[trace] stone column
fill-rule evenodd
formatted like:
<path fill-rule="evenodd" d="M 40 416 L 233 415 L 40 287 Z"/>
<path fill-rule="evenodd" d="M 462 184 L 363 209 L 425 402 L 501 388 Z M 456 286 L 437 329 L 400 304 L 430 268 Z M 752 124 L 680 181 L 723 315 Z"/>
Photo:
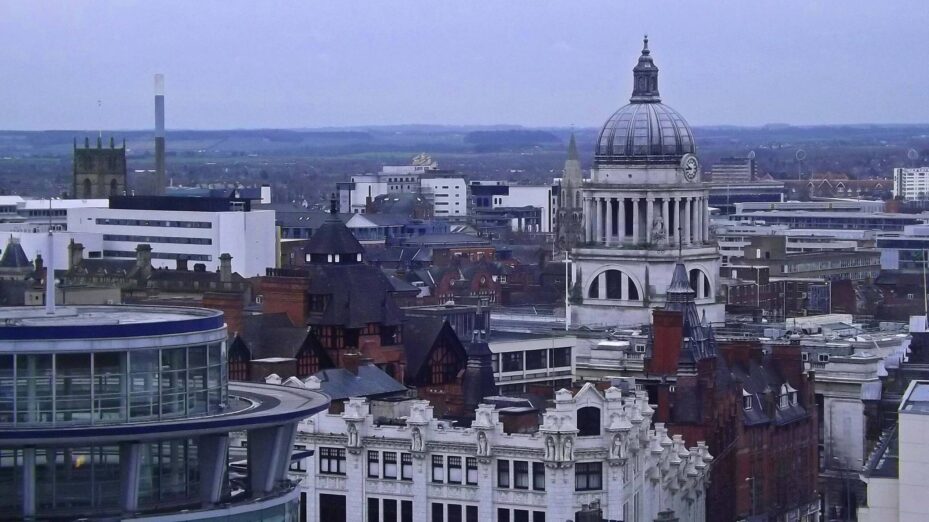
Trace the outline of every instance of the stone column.
<path fill-rule="evenodd" d="M 605 242 L 608 247 L 613 243 L 613 198 L 606 198 L 606 235 Z"/>
<path fill-rule="evenodd" d="M 691 241 L 691 202 L 690 198 L 683 198 L 682 214 L 683 218 L 683 239 L 684 243 L 689 244 Z"/>
<path fill-rule="evenodd" d="M 367 475 L 367 468 L 366 453 L 364 450 L 346 451 L 346 476 L 345 483 L 347 492 L 363 492 L 365 479 Z M 365 514 L 367 506 L 365 498 L 353 498 L 350 496 L 346 498 L 346 520 L 366 520 Z M 248 448 L 251 450 L 251 443 Z"/>
<path fill-rule="evenodd" d="M 666 242 L 670 243 L 670 225 L 669 200 L 666 196 L 662 200 L 662 211 L 663 231 Z"/>
<path fill-rule="evenodd" d="M 495 472 L 494 461 L 489 458 L 479 458 L 478 468 L 479 472 L 478 483 L 478 496 L 479 500 L 478 509 L 478 520 L 491 521 L 496 518 L 496 513 L 494 507 L 493 496 L 494 492 L 493 483 L 495 476 Z M 427 506 L 426 499 L 423 499 L 423 503 L 419 504 L 414 503 L 414 506 Z"/>
<path fill-rule="evenodd" d="M 695 210 L 695 214 L 696 220 L 698 224 L 695 234 L 696 240 L 700 243 L 704 242 L 703 231 L 703 213 L 702 211 L 704 202 L 702 197 L 695 198 L 696 205 Z"/>
<path fill-rule="evenodd" d="M 585 226 L 585 242 L 590 243 L 592 240 L 592 232 L 593 214 L 591 209 L 590 198 L 586 197 L 583 200 L 583 211 Z"/>
<path fill-rule="evenodd" d="M 633 244 L 637 245 L 640 240 L 639 217 L 639 204 L 640 198 L 632 198 L 632 220 L 633 225 L 632 229 L 632 240 Z"/>
<path fill-rule="evenodd" d="M 607 286 L 606 277 L 606 270 L 598 275 L 598 293 L 597 298 L 603 299 L 607 299 L 607 293 L 606 284 Z"/>
<path fill-rule="evenodd" d="M 708 241 L 710 237 L 709 230 L 710 215 L 709 213 L 708 198 L 705 198 L 705 204 L 701 208 L 704 217 L 703 222 L 703 235 L 704 241 Z"/>
<path fill-rule="evenodd" d="M 597 199 L 597 242 L 601 244 L 604 242 L 605 232 L 605 200 L 602 196 Z"/>
<path fill-rule="evenodd" d="M 652 243 L 652 237 L 654 205 L 654 199 L 649 196 L 646 200 L 646 229 L 645 233 L 646 243 Z"/>
<path fill-rule="evenodd" d="M 617 199 L 617 216 L 618 228 L 617 233 L 618 239 L 618 243 L 621 244 L 625 243 L 625 197 L 621 197 Z"/>

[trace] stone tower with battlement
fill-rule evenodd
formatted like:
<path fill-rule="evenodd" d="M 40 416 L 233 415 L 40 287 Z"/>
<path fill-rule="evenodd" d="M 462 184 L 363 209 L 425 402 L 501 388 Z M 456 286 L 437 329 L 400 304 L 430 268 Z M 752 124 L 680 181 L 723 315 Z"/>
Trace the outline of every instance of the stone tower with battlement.
<path fill-rule="evenodd" d="M 89 139 L 85 138 L 84 147 L 79 149 L 76 139 L 74 143 L 73 166 L 72 199 L 98 199 L 127 194 L 127 174 L 125 141 L 121 147 L 116 147 L 112 136 L 107 147 L 103 146 L 102 137 L 98 137 L 96 147 L 91 147 Z"/>

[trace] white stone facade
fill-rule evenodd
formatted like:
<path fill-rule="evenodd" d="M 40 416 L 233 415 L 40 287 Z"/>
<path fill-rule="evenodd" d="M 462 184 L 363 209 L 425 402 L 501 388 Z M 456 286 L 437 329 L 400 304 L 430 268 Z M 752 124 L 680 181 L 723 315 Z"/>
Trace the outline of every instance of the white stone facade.
<path fill-rule="evenodd" d="M 600 505 L 604 518 L 629 522 L 651 522 L 661 510 L 672 509 L 681 521 L 703 521 L 705 517 L 705 488 L 712 459 L 702 441 L 688 450 L 680 437 L 669 438 L 663 424 L 651 425 L 652 411 L 644 394 L 624 394 L 614 387 L 602 394 L 589 384 L 574 396 L 564 389 L 557 393 L 554 409 L 545 410 L 542 423 L 534 433 L 505 433 L 499 412 L 492 405 L 481 405 L 476 411 L 476 419 L 469 428 L 454 427 L 447 421 L 435 419 L 427 401 L 411 401 L 409 412 L 402 420 L 384 421 L 372 413 L 372 405 L 363 399 L 351 399 L 342 414 L 320 414 L 301 423 L 295 444 L 316 454 L 305 459 L 301 475 L 306 501 L 308 521 L 321 521 L 320 495 L 345 496 L 345 521 L 431 522 L 452 520 L 489 522 L 498 520 L 555 521 L 575 520 L 575 514 L 585 506 Z M 339 497 L 322 497 L 326 502 Z"/>
<path fill-rule="evenodd" d="M 580 190 L 584 212 L 585 242 L 572 252 L 575 269 L 575 303 L 571 306 L 572 324 L 632 327 L 650 323 L 651 309 L 664 306 L 666 290 L 677 262 L 682 260 L 690 273 L 698 308 L 712 322 L 724 321 L 724 305 L 716 303 L 720 263 L 718 248 L 709 231 L 708 190 L 697 175 L 687 178 L 682 167 L 618 166 L 602 166 L 592 170 L 592 179 Z"/>

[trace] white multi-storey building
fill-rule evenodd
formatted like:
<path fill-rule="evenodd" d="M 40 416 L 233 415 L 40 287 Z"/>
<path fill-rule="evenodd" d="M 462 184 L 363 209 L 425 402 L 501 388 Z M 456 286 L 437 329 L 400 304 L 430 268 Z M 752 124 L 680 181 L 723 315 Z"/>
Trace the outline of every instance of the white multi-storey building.
<path fill-rule="evenodd" d="M 411 165 L 395 166 L 383 166 L 380 173 L 358 175 L 352 176 L 350 182 L 338 184 L 339 200 L 340 207 L 343 211 L 353 213 L 365 213 L 367 204 L 379 196 L 398 193 L 420 193 L 433 203 L 435 216 L 442 217 L 467 216 L 467 186 L 464 178 L 452 176 L 449 171 L 439 170 L 438 165 L 431 157 L 425 154 L 420 154 L 413 158 Z"/>
<path fill-rule="evenodd" d="M 893 196 L 908 200 L 923 200 L 929 198 L 929 167 L 920 167 L 916 168 L 893 168 Z"/>
<path fill-rule="evenodd" d="M 125 198 L 111 199 L 111 208 L 80 208 L 68 210 L 67 230 L 73 233 L 93 233 L 102 235 L 102 259 L 135 259 L 137 245 L 148 244 L 152 249 L 152 265 L 156 268 L 174 268 L 178 259 L 185 259 L 192 263 L 203 263 L 208 271 L 219 269 L 220 254 L 229 253 L 232 257 L 232 270 L 245 277 L 264 275 L 266 268 L 277 266 L 275 216 L 274 210 L 250 210 L 248 203 L 224 199 L 204 198 Z"/>
<path fill-rule="evenodd" d="M 929 487 L 929 474 L 926 469 L 929 462 L 929 445 L 925 436 L 929 428 L 929 381 L 914 380 L 909 384 L 899 408 L 897 426 L 885 435 L 865 467 L 862 477 L 867 485 L 867 505 L 858 509 L 858 520 L 864 522 L 924 521 L 929 519 L 929 500 L 925 493 Z"/>
<path fill-rule="evenodd" d="M 294 444 L 316 456 L 306 458 L 291 476 L 303 478 L 307 521 L 398 522 L 493 521 L 534 522 L 575 520 L 578 512 L 595 505 L 602 509 L 603 519 L 631 522 L 653 522 L 660 511 L 672 510 L 679 521 L 703 521 L 705 516 L 705 490 L 711 458 L 703 441 L 688 449 L 680 436 L 669 437 L 663 424 L 650 424 L 653 412 L 644 393 L 625 394 L 612 387 L 603 394 L 589 383 L 575 395 L 564 389 L 556 394 L 555 407 L 544 412 L 542 424 L 534 430 L 509 431 L 501 418 L 505 412 L 485 403 L 477 408 L 471 427 L 459 427 L 434 417 L 428 401 L 408 401 L 402 418 L 383 418 L 382 405 L 352 398 L 341 414 L 319 414 L 301 424 Z M 312 377 L 307 386 L 315 387 Z"/>

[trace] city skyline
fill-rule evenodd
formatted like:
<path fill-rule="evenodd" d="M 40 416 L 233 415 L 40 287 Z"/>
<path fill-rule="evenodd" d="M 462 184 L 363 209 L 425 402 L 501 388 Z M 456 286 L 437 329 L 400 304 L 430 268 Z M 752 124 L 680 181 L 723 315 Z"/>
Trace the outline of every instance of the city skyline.
<path fill-rule="evenodd" d="M 887 8 L 863 2 L 846 3 L 841 11 L 826 3 L 789 2 L 747 6 L 734 2 L 644 5 L 585 2 L 540 7 L 526 4 L 449 6 L 412 2 L 360 6 L 285 5 L 256 12 L 250 4 L 94 4 L 48 7 L 9 2 L 0 9 L 0 54 L 16 76 L 0 87 L 0 98 L 7 102 L 3 128 L 25 130 L 80 128 L 143 129 L 151 127 L 152 75 L 165 73 L 169 129 L 300 128 L 417 124 L 562 126 L 597 127 L 610 115 L 603 108 L 625 105 L 631 90 L 629 73 L 639 52 L 643 33 L 649 33 L 655 62 L 662 71 L 661 95 L 669 104 L 686 112 L 692 125 L 919 123 L 929 121 L 929 108 L 921 104 L 919 86 L 929 80 L 929 71 L 905 65 L 918 63 L 920 30 L 929 22 L 929 12 L 913 1 Z"/>

